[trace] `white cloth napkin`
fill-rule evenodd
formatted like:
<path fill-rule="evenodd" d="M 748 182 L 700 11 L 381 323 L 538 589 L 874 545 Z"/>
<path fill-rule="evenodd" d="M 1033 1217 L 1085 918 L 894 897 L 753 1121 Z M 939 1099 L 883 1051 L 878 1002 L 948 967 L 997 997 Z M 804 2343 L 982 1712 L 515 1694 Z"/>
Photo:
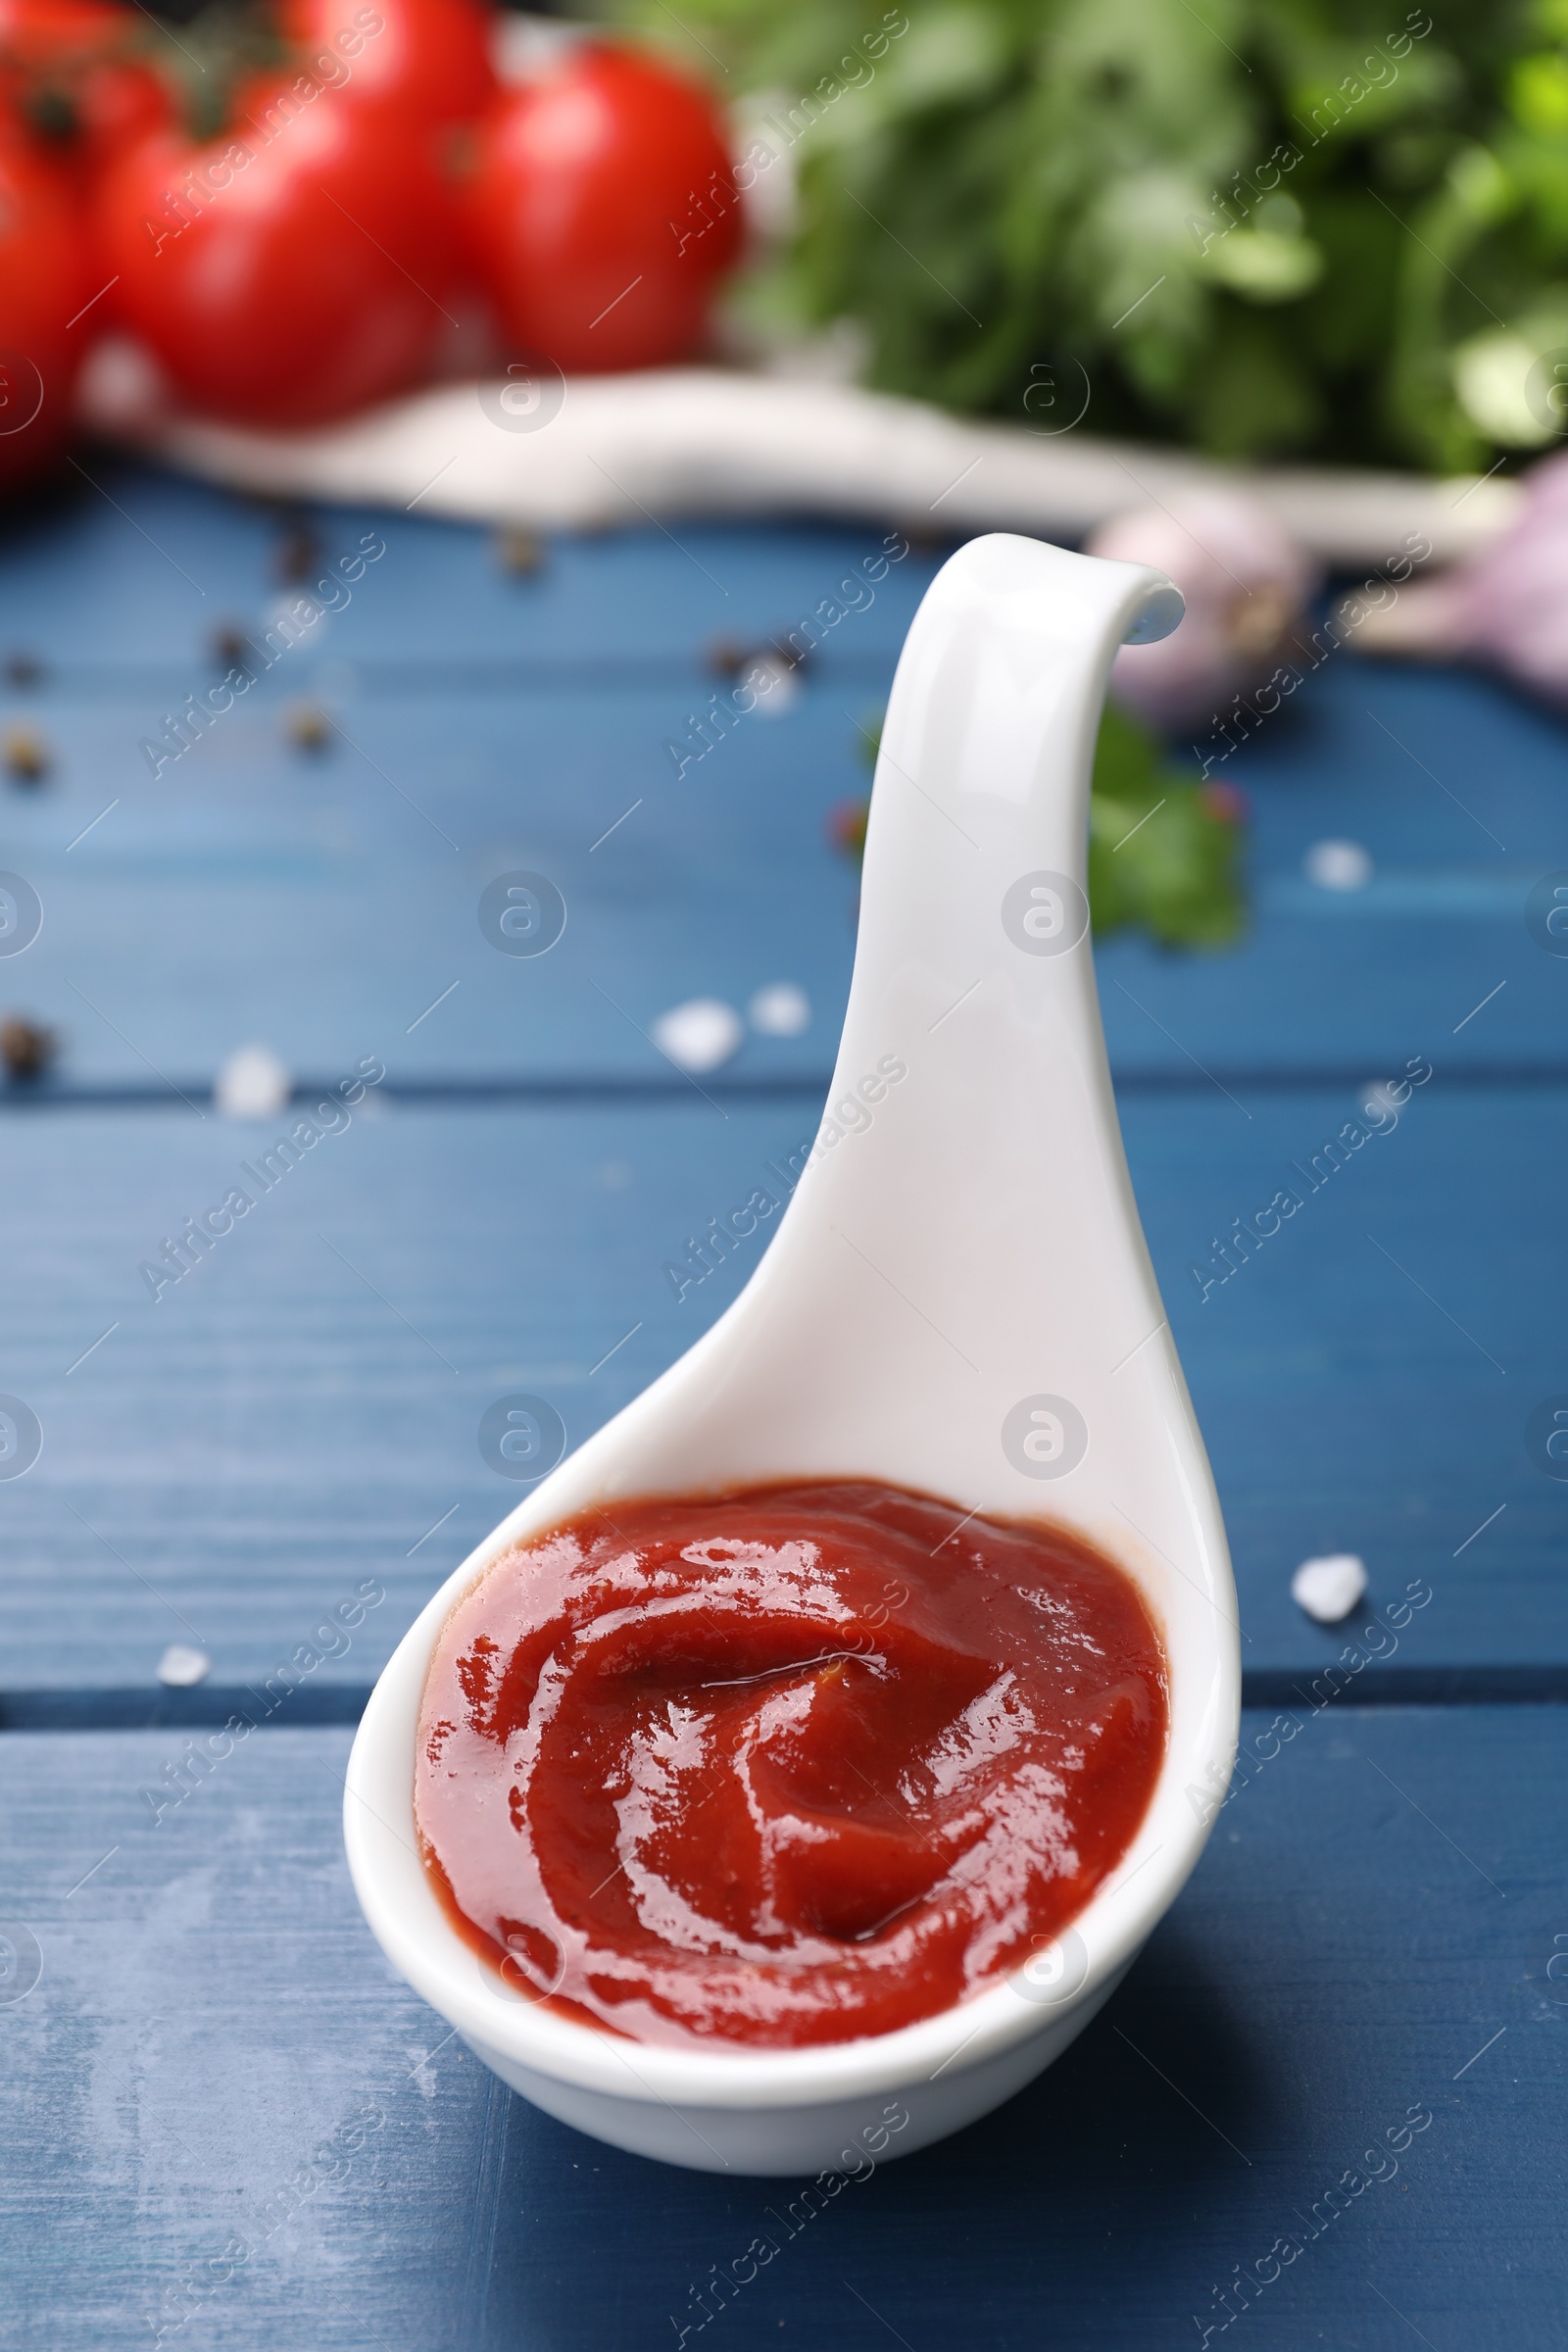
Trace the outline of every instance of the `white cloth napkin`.
<path fill-rule="evenodd" d="M 1337 569 L 1379 565 L 1397 553 L 1409 531 L 1424 532 L 1440 564 L 1490 542 L 1514 516 L 1519 491 L 1512 481 L 1308 469 L 1226 469 L 1175 451 L 956 417 L 929 406 L 850 386 L 697 366 L 612 376 L 446 382 L 322 430 L 287 434 L 242 430 L 172 413 L 131 347 L 104 345 L 83 379 L 83 411 L 93 428 L 188 473 L 252 492 L 381 506 L 528 527 L 593 527 L 696 516 L 838 515 L 947 537 L 1004 528 L 1072 543 L 1120 510 L 1164 500 L 1199 481 L 1244 482 L 1270 505 L 1306 554 Z"/>

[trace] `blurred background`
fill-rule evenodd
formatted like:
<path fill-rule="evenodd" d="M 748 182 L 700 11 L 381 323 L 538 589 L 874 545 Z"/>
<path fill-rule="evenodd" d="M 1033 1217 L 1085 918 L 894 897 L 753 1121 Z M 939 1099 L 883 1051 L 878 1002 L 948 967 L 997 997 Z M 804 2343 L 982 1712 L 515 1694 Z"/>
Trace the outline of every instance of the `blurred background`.
<path fill-rule="evenodd" d="M 496 528 L 502 568 L 534 574 L 547 532 L 721 514 L 878 519 L 938 547 L 980 527 L 1016 527 L 1162 564 L 1188 592 L 1189 621 L 1157 656 L 1122 662 L 1102 759 L 1092 851 L 1096 925 L 1211 952 L 1244 935 L 1247 805 L 1230 755 L 1336 649 L 1501 667 L 1546 703 L 1568 697 L 1567 556 L 1550 455 L 1568 425 L 1568 12 L 1553 0 L 1393 14 L 1373 6 L 916 0 L 881 11 L 823 0 L 783 11 L 739 0 L 628 0 L 608 20 L 492 10 L 473 0 L 222 0 L 155 12 L 130 0 L 3 0 L 0 23 L 0 475 L 13 536 L 106 491 L 98 474 L 132 451 L 277 507 L 283 574 L 309 588 L 311 501 L 457 514 Z M 731 699 L 757 675 L 784 709 L 811 644 L 716 628 L 698 651 Z M 187 733 L 258 680 L 253 612 L 218 616 L 202 650 L 232 683 L 188 694 Z M 13 1080 L 41 1079 L 62 1039 L 20 1010 L 0 1047 Z M 19 710 L 5 752 L 14 783 L 42 785 L 51 750 Z M 308 695 L 286 722 L 296 750 L 321 750 L 331 721 Z M 862 786 L 834 808 L 831 837 L 852 860 L 864 825 Z M 878 705 L 867 697 L 847 739 L 874 751 Z"/>

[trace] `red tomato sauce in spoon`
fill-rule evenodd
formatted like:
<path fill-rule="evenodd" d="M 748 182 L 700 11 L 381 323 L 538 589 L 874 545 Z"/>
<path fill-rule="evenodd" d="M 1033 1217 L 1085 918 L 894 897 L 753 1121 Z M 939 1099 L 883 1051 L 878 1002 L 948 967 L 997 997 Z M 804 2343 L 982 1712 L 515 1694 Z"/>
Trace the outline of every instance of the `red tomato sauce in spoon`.
<path fill-rule="evenodd" d="M 801 2046 L 883 2033 L 934 2014 L 989 1985 L 1069 1923 L 1127 1850 L 1149 1806 L 1166 1748 L 1169 1687 L 1162 1640 L 1131 1577 L 1064 1529 L 962 1515 L 958 1507 L 870 1482 L 826 1482 L 631 1501 L 589 1512 L 497 1559 L 456 1604 L 435 1645 L 423 1696 L 416 1751 L 416 1815 L 423 1859 L 453 1925 L 520 1996 L 639 2040 L 678 2046 Z"/>

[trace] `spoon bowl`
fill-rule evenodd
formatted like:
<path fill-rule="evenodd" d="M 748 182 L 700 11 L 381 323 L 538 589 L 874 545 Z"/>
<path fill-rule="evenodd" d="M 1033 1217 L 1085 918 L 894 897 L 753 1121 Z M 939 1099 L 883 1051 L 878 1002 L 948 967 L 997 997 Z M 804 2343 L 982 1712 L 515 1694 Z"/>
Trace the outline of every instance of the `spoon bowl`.
<path fill-rule="evenodd" d="M 552 2114 L 609 2142 L 684 2166 L 764 2176 L 845 2172 L 924 2145 L 986 2113 L 1048 2066 L 1106 1999 L 1196 1864 L 1234 1759 L 1241 1681 L 1236 1602 L 1218 1499 L 1145 1245 L 1122 1149 L 1096 996 L 1085 881 L 1089 780 L 1109 664 L 1119 645 L 1163 637 L 1182 616 L 1180 593 L 1157 573 L 1000 533 L 969 543 L 941 568 L 911 623 L 890 699 L 870 812 L 855 972 L 831 1095 L 814 1149 L 770 1247 L 736 1302 L 689 1351 L 537 1487 L 434 1595 L 399 1646 L 367 1705 L 349 1767 L 344 1831 L 358 1899 L 389 1959 L 504 2080 Z M 488 1970 L 448 1923 L 418 1856 L 414 1820 L 415 1739 L 430 1654 L 454 1602 L 498 1556 L 598 1502 L 833 1477 L 870 1478 L 953 1500 L 955 1532 L 968 1514 L 1051 1520 L 1085 1538 L 1135 1579 L 1163 1637 L 1170 1676 L 1168 1749 L 1149 1811 L 1122 1861 L 1070 1926 L 1020 1970 L 956 2006 L 887 2034 L 804 2048 L 692 2051 L 628 2041 L 552 2012 Z"/>

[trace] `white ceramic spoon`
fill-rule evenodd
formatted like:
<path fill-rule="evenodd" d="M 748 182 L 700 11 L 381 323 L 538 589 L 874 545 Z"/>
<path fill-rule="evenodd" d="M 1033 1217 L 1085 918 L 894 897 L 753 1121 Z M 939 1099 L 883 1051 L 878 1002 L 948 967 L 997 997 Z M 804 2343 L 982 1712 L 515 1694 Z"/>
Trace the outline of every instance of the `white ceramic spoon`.
<path fill-rule="evenodd" d="M 1192 1870 L 1233 1761 L 1241 1682 L 1235 1597 L 1218 1502 L 1140 1227 L 1123 1153 L 1102 1034 L 1084 897 L 1089 778 L 1107 672 L 1118 644 L 1162 637 L 1181 617 L 1180 594 L 1155 572 L 998 534 L 961 549 L 934 579 L 910 628 L 893 687 L 872 800 L 855 974 L 828 1111 L 813 1158 L 743 1296 L 691 1350 L 539 1486 L 437 1592 L 400 1644 L 368 1704 L 347 1775 L 346 1844 L 358 1896 L 386 1955 L 504 2080 L 553 2114 L 614 2144 L 688 2166 L 768 2175 L 860 2168 L 859 2146 L 903 2154 L 982 2116 L 1051 2063 L 1105 1999 Z M 1123 1862 L 1062 1937 L 1020 1973 L 951 2010 L 888 2034 L 816 2048 L 688 2053 L 597 2033 L 510 1992 L 447 1925 L 416 1852 L 413 1799 L 416 1726 L 429 1652 L 456 1596 L 503 1550 L 601 1499 L 826 1475 L 868 1476 L 952 1498 L 956 1511 L 1052 1518 L 1083 1533 L 1136 1577 L 1164 1632 L 1172 1679 L 1169 1752 L 1149 1814 Z"/>

